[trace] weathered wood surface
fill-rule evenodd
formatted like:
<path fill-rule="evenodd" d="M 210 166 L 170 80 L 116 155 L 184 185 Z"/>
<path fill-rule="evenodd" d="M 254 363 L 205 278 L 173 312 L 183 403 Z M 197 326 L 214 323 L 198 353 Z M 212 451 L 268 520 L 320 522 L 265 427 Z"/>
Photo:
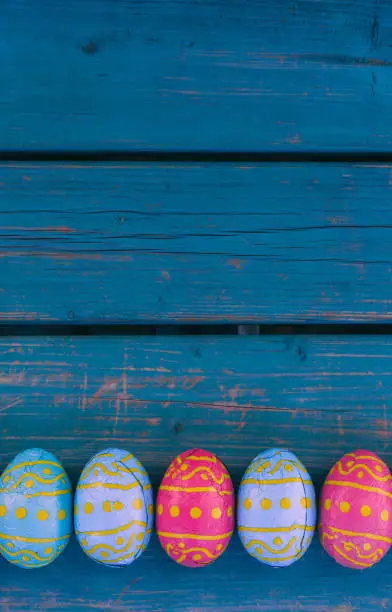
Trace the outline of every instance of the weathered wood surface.
<path fill-rule="evenodd" d="M 392 229 L 391 186 L 392 166 L 333 164 L 263 164 L 256 165 L 208 164 L 196 165 L 176 164 L 85 165 L 35 164 L 11 165 L 0 165 L 0 316 L 3 321 L 116 322 L 174 322 L 205 321 L 236 322 L 257 321 L 285 323 L 302 322 L 389 321 L 392 315 Z"/>
<path fill-rule="evenodd" d="M 153 338 L 3 338 L 0 342 L 0 395 L 1 469 L 17 452 L 29 446 L 42 446 L 56 453 L 64 463 L 74 483 L 89 456 L 111 444 L 128 448 L 140 457 L 151 475 L 155 490 L 169 462 L 179 452 L 193 446 L 203 446 L 219 454 L 229 468 L 236 484 L 250 459 L 261 450 L 274 444 L 289 447 L 304 460 L 318 488 L 333 462 L 345 452 L 361 446 L 377 452 L 391 465 L 392 338 L 381 336 L 334 337 L 290 336 L 226 338 L 191 337 Z M 236 534 L 227 552 L 216 564 L 197 572 L 178 567 L 163 553 L 155 537 L 143 558 L 128 569 L 116 571 L 100 567 L 85 557 L 75 542 L 55 564 L 37 572 L 22 571 L 1 561 L 0 606 L 2 610 L 69 609 L 76 610 L 148 610 L 250 612 L 257 609 L 266 612 L 342 612 L 390 610 L 392 581 L 389 558 L 362 574 L 339 567 L 323 552 L 316 538 L 305 558 L 289 568 L 280 571 L 260 565 L 243 551 Z"/>
<path fill-rule="evenodd" d="M 207 2 L 194 0 L 122 0 L 58 0 L 44 3 L 39 11 L 34 0 L 3 0 L 0 24 L 0 122 L 1 148 L 7 150 L 131 150 L 146 149 L 178 150 L 305 151 L 311 150 L 344 151 L 390 150 L 392 142 L 391 68 L 392 10 L 389 0 L 323 0 L 311 2 L 304 0 L 280 0 L 273 2 L 258 0 L 211 0 Z"/>

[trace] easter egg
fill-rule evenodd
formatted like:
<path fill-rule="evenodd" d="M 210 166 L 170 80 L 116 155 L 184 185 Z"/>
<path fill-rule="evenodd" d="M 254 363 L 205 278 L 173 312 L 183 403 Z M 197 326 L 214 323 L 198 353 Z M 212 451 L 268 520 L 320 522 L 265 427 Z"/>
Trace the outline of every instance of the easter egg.
<path fill-rule="evenodd" d="M 270 449 L 258 455 L 249 465 L 239 486 L 237 516 L 238 530 L 241 541 L 248 553 L 259 561 L 274 567 L 288 566 L 303 556 L 312 541 L 316 524 L 316 503 L 314 487 L 306 468 L 291 451 L 279 449 Z"/>
<path fill-rule="evenodd" d="M 50 452 L 35 448 L 19 453 L 6 468 L 0 479 L 0 549 L 3 556 L 10 562 L 24 568 L 36 568 L 46 566 L 59 556 L 69 542 L 72 530 L 72 489 L 70 481 L 59 460 Z"/>
<path fill-rule="evenodd" d="M 230 540 L 234 526 L 234 493 L 231 478 L 225 466 L 213 453 L 199 449 L 193 449 L 180 454 L 170 465 L 163 478 L 157 497 L 157 530 L 162 547 L 173 560 L 182 565 L 189 567 L 198 567 L 210 564 L 224 552 Z"/>
<path fill-rule="evenodd" d="M 363 569 L 371 566 L 382 559 L 389 549 L 392 541 L 390 522 L 392 518 L 391 506 L 392 492 L 392 477 L 386 464 L 375 454 L 366 450 L 357 450 L 342 457 L 331 469 L 322 488 L 320 503 L 320 515 L 319 528 L 321 541 L 324 548 L 339 564 L 356 569 Z"/>
<path fill-rule="evenodd" d="M 153 524 L 153 497 L 151 484 L 147 473 L 141 463 L 130 453 L 125 450 L 110 448 L 93 456 L 82 471 L 75 493 L 74 518 L 76 536 L 84 552 L 95 561 L 113 567 L 123 567 L 128 565 L 140 556 L 149 543 Z"/>

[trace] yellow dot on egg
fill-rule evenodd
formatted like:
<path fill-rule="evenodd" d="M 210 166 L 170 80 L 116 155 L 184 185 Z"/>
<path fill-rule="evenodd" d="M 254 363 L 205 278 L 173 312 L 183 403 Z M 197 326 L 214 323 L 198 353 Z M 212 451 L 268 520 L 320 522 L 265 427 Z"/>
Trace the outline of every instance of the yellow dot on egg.
<path fill-rule="evenodd" d="M 111 512 L 111 502 L 107 500 L 103 503 L 103 510 L 106 512 Z"/>
<path fill-rule="evenodd" d="M 222 550 L 223 546 L 222 544 L 218 544 L 216 548 L 217 552 L 218 551 Z"/>
<path fill-rule="evenodd" d="M 201 509 L 197 507 L 193 507 L 190 512 L 191 517 L 194 519 L 199 519 L 202 514 L 202 513 Z"/>
<path fill-rule="evenodd" d="M 17 518 L 19 519 L 23 519 L 25 518 L 27 514 L 27 510 L 25 508 L 21 507 L 19 508 L 17 508 L 15 513 Z"/>
<path fill-rule="evenodd" d="M 364 474 L 361 470 L 357 475 L 359 479 L 362 479 Z"/>
<path fill-rule="evenodd" d="M 138 498 L 133 501 L 133 506 L 135 510 L 139 510 L 142 509 L 143 505 L 143 503 L 141 499 Z"/>
<path fill-rule="evenodd" d="M 309 509 L 312 507 L 312 503 L 310 498 L 307 498 L 303 497 L 300 502 L 302 507 L 305 509 Z"/>
<path fill-rule="evenodd" d="M 285 464 L 284 467 L 286 471 L 291 472 L 293 470 L 293 466 L 290 464 Z"/>
<path fill-rule="evenodd" d="M 7 509 L 5 505 L 0 505 L 0 517 L 4 517 L 6 515 Z"/>
<path fill-rule="evenodd" d="M 137 540 L 140 542 L 143 541 L 144 537 L 144 533 L 140 532 L 137 536 Z"/>
<path fill-rule="evenodd" d="M 148 509 L 148 513 L 151 514 L 153 513 L 153 504 L 149 504 Z"/>
<path fill-rule="evenodd" d="M 376 465 L 376 468 L 375 468 L 377 472 L 382 472 L 382 467 L 380 465 Z"/>
<path fill-rule="evenodd" d="M 185 547 L 185 543 L 181 542 L 180 541 L 179 546 L 180 548 L 184 548 Z"/>
<path fill-rule="evenodd" d="M 159 515 L 162 515 L 163 511 L 163 505 L 161 504 L 159 504 L 157 508 L 157 511 Z"/>
<path fill-rule="evenodd" d="M 32 488 L 34 485 L 34 480 L 30 479 L 28 479 L 27 481 L 26 479 L 25 486 L 28 488 Z"/>
<path fill-rule="evenodd" d="M 53 551 L 52 548 L 49 547 L 45 549 L 44 552 L 46 555 L 50 555 L 52 552 Z"/>
<path fill-rule="evenodd" d="M 286 509 L 286 510 L 291 508 L 291 503 L 290 499 L 285 497 L 286 498 L 282 498 L 280 502 L 280 505 L 282 509 Z"/>
<path fill-rule="evenodd" d="M 29 561 L 29 557 L 25 555 L 23 557 L 22 555 L 22 559 L 24 562 L 28 562 Z"/>
<path fill-rule="evenodd" d="M 51 473 L 51 469 L 47 468 L 45 468 L 44 467 L 43 472 L 46 475 L 50 475 Z"/>
<path fill-rule="evenodd" d="M 108 556 L 108 552 L 106 551 L 101 551 L 100 555 L 102 556 L 100 557 L 107 558 Z"/>
<path fill-rule="evenodd" d="M 113 504 L 113 509 L 116 511 L 121 511 L 123 508 L 124 507 L 122 502 L 120 501 L 115 501 Z"/>
<path fill-rule="evenodd" d="M 326 499 L 324 502 L 324 507 L 327 511 L 330 510 L 332 503 L 330 499 Z"/>
<path fill-rule="evenodd" d="M 90 514 L 92 513 L 94 508 L 92 503 L 90 502 L 86 502 L 84 508 L 85 515 L 86 514 Z"/>
<path fill-rule="evenodd" d="M 180 514 L 180 510 L 178 506 L 174 505 L 170 507 L 170 513 L 171 517 L 175 518 L 179 516 Z"/>
<path fill-rule="evenodd" d="M 369 543 L 365 543 L 363 546 L 364 550 L 367 551 L 371 549 L 371 545 Z"/>
<path fill-rule="evenodd" d="M 196 561 L 202 560 L 200 559 L 202 558 L 201 555 L 197 554 L 193 556 L 193 560 Z"/>
<path fill-rule="evenodd" d="M 10 478 L 7 474 L 3 479 L 3 482 L 6 483 L 10 480 Z"/>
<path fill-rule="evenodd" d="M 124 539 L 120 536 L 118 537 L 117 537 L 116 541 L 117 545 L 122 545 L 124 543 Z"/>
<path fill-rule="evenodd" d="M 279 537 L 275 537 L 273 541 L 276 546 L 279 546 L 283 544 L 281 543 L 283 543 L 281 538 Z"/>
<path fill-rule="evenodd" d="M 347 465 L 349 468 L 353 466 L 354 465 L 354 461 L 349 461 L 347 464 Z"/>
<path fill-rule="evenodd" d="M 180 469 L 183 471 L 186 471 L 188 468 L 189 467 L 188 464 L 184 463 L 184 465 L 183 463 Z"/>
<path fill-rule="evenodd" d="M 99 470 L 98 469 L 94 469 L 94 476 L 96 476 L 96 478 L 99 474 Z"/>
<path fill-rule="evenodd" d="M 248 510 L 252 507 L 252 503 L 251 499 L 247 498 L 246 498 L 243 503 L 245 509 Z"/>
<path fill-rule="evenodd" d="M 387 522 L 389 518 L 389 514 L 388 510 L 383 509 L 381 513 L 381 517 L 382 521 Z"/>
<path fill-rule="evenodd" d="M 82 538 L 81 542 L 82 546 L 86 547 L 88 543 L 87 544 L 87 540 L 86 538 Z"/>
<path fill-rule="evenodd" d="M 47 520 L 49 515 L 48 511 L 44 510 L 39 510 L 37 514 L 37 518 L 41 521 L 43 521 Z"/>
<path fill-rule="evenodd" d="M 367 517 L 371 516 L 372 512 L 372 510 L 369 505 L 365 505 L 363 506 L 362 506 L 360 511 L 362 516 Z"/>
<path fill-rule="evenodd" d="M 63 509 L 62 509 L 58 511 L 58 516 L 59 520 L 64 520 L 66 517 L 66 511 Z"/>
<path fill-rule="evenodd" d="M 260 504 L 262 509 L 265 510 L 269 510 L 272 506 L 272 502 L 270 499 L 266 498 L 265 498 L 261 500 Z"/>
<path fill-rule="evenodd" d="M 222 512 L 220 509 L 221 508 L 214 508 L 211 512 L 211 514 L 212 518 L 217 519 L 221 518 Z"/>
<path fill-rule="evenodd" d="M 231 517 L 233 513 L 233 509 L 232 506 L 229 506 L 228 511 L 227 509 L 227 513 L 228 517 Z"/>
<path fill-rule="evenodd" d="M 351 507 L 349 503 L 345 501 L 341 502 L 340 503 L 340 511 L 344 513 L 348 513 L 349 512 Z"/>
<path fill-rule="evenodd" d="M 11 542 L 7 542 L 6 544 L 8 548 L 12 549 L 14 546 L 15 545 Z"/>
<path fill-rule="evenodd" d="M 204 480 L 208 480 L 208 475 L 204 473 L 202 475 L 201 473 L 201 478 Z"/>

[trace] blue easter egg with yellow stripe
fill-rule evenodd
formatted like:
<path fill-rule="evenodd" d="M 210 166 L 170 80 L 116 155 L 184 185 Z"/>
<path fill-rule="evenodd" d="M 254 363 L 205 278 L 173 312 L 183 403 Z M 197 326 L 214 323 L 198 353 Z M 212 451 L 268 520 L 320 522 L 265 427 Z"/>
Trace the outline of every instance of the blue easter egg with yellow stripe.
<path fill-rule="evenodd" d="M 9 562 L 25 568 L 36 568 L 45 566 L 52 562 L 67 547 L 72 531 L 72 489 L 70 481 L 61 463 L 52 453 L 38 448 L 32 448 L 19 453 L 6 468 L 0 479 L 0 549 L 2 554 Z"/>
<path fill-rule="evenodd" d="M 270 449 L 258 455 L 249 465 L 239 486 L 237 518 L 238 530 L 241 541 L 248 553 L 259 561 L 274 567 L 288 566 L 303 556 L 310 545 L 316 526 L 316 500 L 314 487 L 309 474 L 298 458 L 291 451 L 279 449 Z"/>
<path fill-rule="evenodd" d="M 141 463 L 130 452 L 119 449 L 108 449 L 93 456 L 83 470 L 76 489 L 74 511 L 75 533 L 84 552 L 95 561 L 113 567 L 123 567 L 129 565 L 142 554 L 149 542 L 153 525 L 154 512 L 152 487 L 147 473 Z"/>

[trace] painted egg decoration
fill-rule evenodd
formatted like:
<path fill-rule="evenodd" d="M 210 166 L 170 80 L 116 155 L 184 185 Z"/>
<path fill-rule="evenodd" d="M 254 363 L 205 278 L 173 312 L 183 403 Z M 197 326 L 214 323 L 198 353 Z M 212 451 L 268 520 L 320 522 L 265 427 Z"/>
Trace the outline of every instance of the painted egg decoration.
<path fill-rule="evenodd" d="M 249 465 L 239 486 L 237 516 L 238 530 L 241 541 L 248 553 L 259 561 L 274 567 L 283 567 L 291 564 L 302 557 L 310 545 L 316 526 L 316 500 L 314 487 L 309 474 L 298 458 L 291 451 L 280 449 L 270 449 L 258 455 Z"/>
<path fill-rule="evenodd" d="M 2 554 L 9 562 L 24 568 L 37 568 L 46 566 L 56 559 L 68 544 L 72 531 L 72 489 L 70 481 L 61 463 L 51 452 L 37 448 L 32 448 L 19 453 L 6 468 L 0 479 L 0 549 Z"/>
<path fill-rule="evenodd" d="M 319 528 L 321 541 L 324 548 L 339 564 L 355 569 L 366 569 L 382 559 L 389 549 L 392 541 L 389 520 L 391 516 L 392 476 L 386 464 L 375 454 L 366 450 L 357 450 L 342 457 L 331 469 L 322 488 L 320 503 L 320 515 Z"/>
<path fill-rule="evenodd" d="M 217 559 L 224 551 L 228 545 L 234 528 L 234 492 L 231 478 L 225 466 L 213 453 L 200 449 L 193 449 L 180 454 L 170 465 L 163 478 L 157 497 L 157 530 L 161 545 L 170 557 L 179 564 L 189 567 L 198 567 L 208 565 Z"/>
<path fill-rule="evenodd" d="M 129 451 L 113 448 L 109 448 L 93 456 L 82 471 L 76 490 L 74 512 L 75 533 L 84 552 L 96 562 L 113 567 L 125 567 L 138 558 L 148 545 L 153 525 L 154 514 L 152 489 L 149 477 L 142 464 Z"/>

